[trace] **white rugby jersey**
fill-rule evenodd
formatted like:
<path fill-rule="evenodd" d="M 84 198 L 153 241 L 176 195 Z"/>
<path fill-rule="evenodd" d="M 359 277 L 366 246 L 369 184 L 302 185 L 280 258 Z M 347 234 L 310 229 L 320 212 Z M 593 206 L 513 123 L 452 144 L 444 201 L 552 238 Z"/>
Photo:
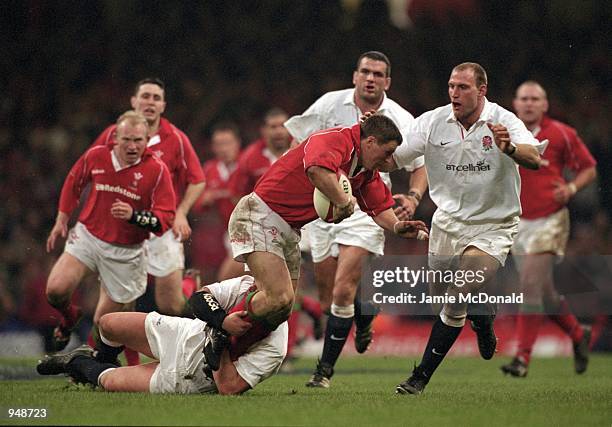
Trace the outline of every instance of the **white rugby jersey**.
<path fill-rule="evenodd" d="M 409 163 L 419 156 L 424 155 L 428 177 L 430 197 L 439 208 L 455 219 L 467 222 L 502 222 L 507 219 L 521 214 L 520 197 L 520 177 L 517 165 L 512 158 L 501 152 L 494 141 L 493 136 L 486 123 L 501 124 L 507 127 L 513 144 L 532 144 L 542 153 L 548 141 L 539 142 L 526 128 L 522 121 L 511 112 L 485 99 L 485 104 L 479 119 L 467 131 L 455 117 L 450 104 L 425 113 L 416 119 L 403 135 L 404 143 L 400 145 L 394 154 L 394 158 L 399 168 Z"/>
<path fill-rule="evenodd" d="M 325 93 L 302 114 L 293 116 L 283 124 L 296 140 L 303 141 L 315 131 L 342 126 L 351 126 L 357 124 L 362 113 L 354 101 L 354 88 Z M 414 119 L 412 115 L 398 104 L 383 94 L 383 101 L 378 112 L 392 119 L 400 131 L 404 134 L 403 129 L 407 128 Z M 417 158 L 403 166 L 406 170 L 411 171 L 422 166 L 424 162 L 423 158 Z M 380 173 L 387 186 L 391 187 L 389 175 L 385 173 Z"/>

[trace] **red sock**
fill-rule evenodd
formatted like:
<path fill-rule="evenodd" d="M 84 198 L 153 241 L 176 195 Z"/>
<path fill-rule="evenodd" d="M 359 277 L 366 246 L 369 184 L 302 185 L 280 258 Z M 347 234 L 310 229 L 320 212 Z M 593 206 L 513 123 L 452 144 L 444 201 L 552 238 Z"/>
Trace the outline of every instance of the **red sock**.
<path fill-rule="evenodd" d="M 136 351 L 130 348 L 126 347 L 124 350 L 124 353 L 127 363 L 128 366 L 135 366 L 140 364 L 140 360 L 139 353 Z"/>
<path fill-rule="evenodd" d="M 562 330 L 568 334 L 574 343 L 577 343 L 581 341 L 583 337 L 583 330 L 575 316 L 570 311 L 568 303 L 563 298 L 559 304 L 558 311 L 559 309 L 559 314 L 550 314 L 549 316 Z"/>
<path fill-rule="evenodd" d="M 539 313 L 519 313 L 517 317 L 516 327 L 518 336 L 518 340 L 517 357 L 521 357 L 526 364 L 529 363 L 532 350 L 538 334 L 543 319 L 543 315 Z"/>
<path fill-rule="evenodd" d="M 253 325 L 244 335 L 237 337 L 232 335 L 230 342 L 230 359 L 233 361 L 237 360 L 243 354 L 255 343 L 268 336 L 272 330 L 266 323 L 260 320 L 252 318 L 250 314 L 242 318 Z M 239 311 L 246 311 L 250 313 L 250 299 L 248 308 L 247 306 L 247 297 L 257 289 L 253 285 L 247 292 L 242 300 L 230 310 L 228 314 Z"/>
<path fill-rule="evenodd" d="M 319 319 L 322 315 L 322 310 L 319 301 L 313 298 L 306 296 L 302 296 L 301 307 L 308 315 L 314 319 Z"/>
<path fill-rule="evenodd" d="M 190 298 L 197 288 L 197 283 L 196 281 L 193 277 L 187 276 L 183 278 L 182 283 L 182 290 L 183 294 L 187 299 Z"/>
<path fill-rule="evenodd" d="M 297 340 L 297 331 L 299 320 L 299 311 L 293 311 L 290 316 L 288 320 L 288 331 L 287 352 L 286 357 L 290 357 L 294 346 Z"/>

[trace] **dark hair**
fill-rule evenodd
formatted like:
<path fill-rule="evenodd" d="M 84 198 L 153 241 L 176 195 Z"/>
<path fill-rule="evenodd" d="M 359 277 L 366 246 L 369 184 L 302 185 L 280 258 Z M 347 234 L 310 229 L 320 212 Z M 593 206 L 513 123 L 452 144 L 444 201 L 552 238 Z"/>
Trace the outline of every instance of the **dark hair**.
<path fill-rule="evenodd" d="M 288 117 L 288 113 L 286 111 L 279 107 L 272 107 L 264 114 L 263 119 L 264 123 L 268 123 L 266 122 L 273 117 L 282 116 L 280 115 Z"/>
<path fill-rule="evenodd" d="M 137 94 L 141 86 L 145 84 L 153 84 L 159 86 L 165 93 L 165 86 L 164 82 L 160 79 L 156 77 L 148 77 L 141 80 L 135 85 L 134 94 L 135 95 Z"/>
<path fill-rule="evenodd" d="M 488 85 L 488 81 L 486 72 L 480 64 L 472 62 L 465 62 L 454 67 L 452 71 L 463 71 L 467 69 L 471 69 L 474 74 L 476 85 L 478 88 L 482 85 Z"/>
<path fill-rule="evenodd" d="M 216 132 L 228 131 L 233 133 L 238 140 L 240 141 L 241 139 L 240 135 L 240 131 L 238 127 L 235 123 L 228 121 L 223 121 L 225 122 L 220 122 L 214 125 L 211 132 L 211 136 Z"/>
<path fill-rule="evenodd" d="M 392 141 L 397 141 L 398 145 L 401 145 L 403 138 L 399 130 L 393 121 L 388 117 L 378 114 L 374 114 L 360 124 L 361 135 L 361 139 L 364 139 L 370 136 L 376 137 L 378 144 L 382 145 Z"/>
<path fill-rule="evenodd" d="M 360 64 L 363 58 L 368 58 L 373 60 L 380 61 L 385 63 L 387 67 L 386 72 L 386 77 L 390 77 L 391 73 L 391 64 L 389 59 L 384 53 L 377 51 L 369 51 L 360 55 L 357 61 L 356 70 L 359 70 Z"/>

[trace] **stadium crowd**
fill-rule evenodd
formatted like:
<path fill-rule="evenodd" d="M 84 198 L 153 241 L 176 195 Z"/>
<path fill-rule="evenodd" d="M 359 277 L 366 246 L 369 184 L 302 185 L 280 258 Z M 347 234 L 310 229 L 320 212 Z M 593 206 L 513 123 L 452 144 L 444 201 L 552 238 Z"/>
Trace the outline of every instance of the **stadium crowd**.
<path fill-rule="evenodd" d="M 300 113 L 323 93 L 349 86 L 347 75 L 359 53 L 370 48 L 384 50 L 394 63 L 391 97 L 416 116 L 446 101 L 444 88 L 449 67 L 470 58 L 484 65 L 492 77 L 489 92 L 499 104 L 510 109 L 516 85 L 527 79 L 536 79 L 546 86 L 551 106 L 550 115 L 575 127 L 598 162 L 598 182 L 579 194 L 570 205 L 574 225 L 567 252 L 612 254 L 612 174 L 605 170 L 612 160 L 611 126 L 604 106 L 610 103 L 609 74 L 612 60 L 605 45 L 607 24 L 605 14 L 594 13 L 606 3 L 595 1 L 582 8 L 561 2 L 543 3 L 472 2 L 469 10 L 459 16 L 441 6 L 411 10 L 412 28 L 402 30 L 392 26 L 385 1 L 362 1 L 356 9 L 347 2 L 310 1 L 305 2 L 225 3 L 210 2 L 142 5 L 105 2 L 71 4 L 69 14 L 62 2 L 24 2 L 3 16 L 3 27 L 15 36 L 4 62 L 8 69 L 0 78 L 4 92 L 0 104 L 0 240 L 0 329 L 26 324 L 36 328 L 50 328 L 44 287 L 50 266 L 59 253 L 45 254 L 44 243 L 54 220 L 62 182 L 69 169 L 111 120 L 127 108 L 134 82 L 146 76 L 158 75 L 167 83 L 166 95 L 171 105 L 167 114 L 190 138 L 202 162 L 211 158 L 210 132 L 217 123 L 230 120 L 238 126 L 244 146 L 258 137 L 263 115 L 271 106 L 281 107 L 291 115 Z M 414 244 L 390 237 L 387 241 L 388 253 L 408 253 Z M 196 214 L 191 216 L 193 227 L 222 227 L 223 222 Z M 91 311 L 95 305 L 94 282 L 82 290 L 83 306 Z M 211 251 L 197 256 L 222 260 L 221 241 L 211 245 L 197 245 Z M 419 216 L 428 222 L 435 208 L 425 199 L 419 208 Z M 186 247 L 187 265 L 195 258 Z M 397 191 L 405 190 L 405 183 L 397 182 Z M 214 277 L 209 264 L 204 274 Z M 162 24 L 164 31 L 148 31 Z"/>

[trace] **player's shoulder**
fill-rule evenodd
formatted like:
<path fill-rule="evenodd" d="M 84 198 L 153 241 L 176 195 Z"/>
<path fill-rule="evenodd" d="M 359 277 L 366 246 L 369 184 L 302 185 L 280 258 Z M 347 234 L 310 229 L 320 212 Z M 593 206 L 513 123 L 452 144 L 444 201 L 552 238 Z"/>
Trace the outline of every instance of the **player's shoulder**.
<path fill-rule="evenodd" d="M 414 119 L 413 115 L 398 103 L 392 99 L 388 97 L 386 97 L 384 102 L 385 114 L 386 115 L 395 120 L 401 122 L 409 121 Z"/>
<path fill-rule="evenodd" d="M 550 129 L 554 129 L 563 133 L 568 134 L 573 137 L 577 135 L 577 130 L 573 127 L 568 124 L 552 118 L 547 116 L 545 116 L 542 121 L 542 126 Z"/>
<path fill-rule="evenodd" d="M 110 154 L 111 148 L 109 145 L 95 145 L 91 147 L 86 151 L 86 157 L 90 158 L 99 159 L 110 158 Z"/>
<path fill-rule="evenodd" d="M 425 112 L 418 116 L 415 120 L 415 124 L 428 123 L 432 123 L 438 121 L 445 121 L 451 116 L 452 112 L 452 108 L 451 104 L 448 104 Z"/>
<path fill-rule="evenodd" d="M 327 92 L 317 99 L 314 104 L 322 107 L 333 108 L 344 103 L 346 100 L 351 100 L 354 92 L 354 88 L 348 88 L 350 89 L 345 89 Z"/>
<path fill-rule="evenodd" d="M 485 107 L 488 111 L 486 115 L 488 120 L 495 123 L 501 123 L 505 125 L 514 125 L 519 123 L 522 124 L 522 121 L 517 117 L 515 113 L 496 103 L 487 100 Z"/>
<path fill-rule="evenodd" d="M 187 135 L 179 128 L 174 124 L 167 119 L 162 117 L 160 120 L 160 131 L 164 133 L 164 135 L 168 138 L 174 139 L 182 143 L 190 144 L 190 141 Z"/>
<path fill-rule="evenodd" d="M 252 142 L 244 149 L 240 155 L 240 158 L 246 161 L 253 159 L 254 157 L 261 156 L 263 151 L 265 147 L 265 142 L 262 137 Z"/>

